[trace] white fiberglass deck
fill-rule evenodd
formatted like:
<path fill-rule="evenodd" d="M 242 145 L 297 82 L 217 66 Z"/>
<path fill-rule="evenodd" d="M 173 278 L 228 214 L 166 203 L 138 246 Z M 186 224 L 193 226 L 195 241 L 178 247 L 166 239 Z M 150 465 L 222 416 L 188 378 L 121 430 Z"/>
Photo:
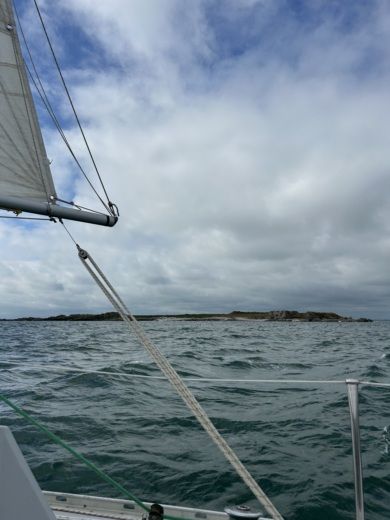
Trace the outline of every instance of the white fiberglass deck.
<path fill-rule="evenodd" d="M 120 520 L 140 520 L 148 515 L 138 505 L 131 501 L 118 499 L 113 499 L 98 497 L 48 492 L 43 492 L 58 520 L 101 520 L 105 519 Z M 165 514 L 190 520 L 228 520 L 229 516 L 225 512 L 220 512 L 175 506 L 163 505 Z M 151 506 L 150 502 L 144 505 Z M 261 517 L 259 520 L 267 520 Z"/>

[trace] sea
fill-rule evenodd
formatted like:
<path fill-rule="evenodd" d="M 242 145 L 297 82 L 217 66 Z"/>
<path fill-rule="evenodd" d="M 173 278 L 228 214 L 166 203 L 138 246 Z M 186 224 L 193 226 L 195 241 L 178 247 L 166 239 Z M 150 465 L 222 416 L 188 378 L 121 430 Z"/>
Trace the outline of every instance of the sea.
<path fill-rule="evenodd" d="M 369 323 L 337 322 L 187 321 L 161 320 L 142 323 L 148 335 L 184 378 L 206 379 L 186 382 L 218 429 L 287 520 L 353 520 L 355 512 L 350 421 L 346 385 L 334 383 L 269 383 L 244 381 L 268 379 L 331 381 L 349 378 L 390 383 L 390 321 L 376 321 Z M 229 505 L 246 504 L 258 510 L 256 500 L 213 444 L 167 381 L 158 378 L 160 373 L 136 339 L 122 322 L 15 322 L 0 322 L 0 392 L 25 410 L 142 500 L 219 510 Z M 371 520 L 390 519 L 390 387 L 361 386 L 359 391 L 361 435 L 366 517 Z M 118 492 L 1 402 L 0 422 L 10 427 L 40 485 L 44 490 L 118 497 Z M 89 373 L 64 370 L 60 368 L 83 370 Z M 113 374 L 97 374 L 90 371 L 105 371 Z M 226 381 L 209 381 L 213 379 L 230 379 Z"/>

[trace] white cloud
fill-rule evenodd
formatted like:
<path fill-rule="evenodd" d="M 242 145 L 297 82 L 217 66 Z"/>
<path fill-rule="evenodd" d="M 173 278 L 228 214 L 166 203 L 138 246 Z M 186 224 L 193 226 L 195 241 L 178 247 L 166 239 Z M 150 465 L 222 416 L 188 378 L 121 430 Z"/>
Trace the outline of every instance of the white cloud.
<path fill-rule="evenodd" d="M 221 52 L 221 34 L 202 2 L 183 5 L 173 0 L 155 3 L 131 1 L 95 2 L 80 0 L 54 6 L 99 42 L 99 51 L 112 61 L 113 68 L 67 70 L 73 96 L 111 197 L 121 208 L 121 219 L 116 228 L 108 230 L 75 224 L 68 225 L 78 240 L 92 253 L 136 312 L 175 312 L 213 310 L 289 308 L 334 310 L 345 313 L 387 317 L 390 288 L 388 273 L 390 206 L 388 200 L 390 152 L 387 141 L 389 130 L 389 41 L 384 28 L 389 26 L 390 11 L 383 2 L 375 3 L 370 19 L 358 22 L 355 29 L 341 31 L 338 18 L 322 20 L 305 34 L 292 19 L 280 20 L 279 33 L 264 42 L 254 42 L 238 54 Z M 90 283 L 59 224 L 36 226 L 32 230 L 0 222 L 2 250 L 0 288 L 4 296 L 1 316 L 104 310 L 109 307 Z M 53 133 L 45 132 L 59 189 L 69 189 L 69 163 Z M 235 8 L 247 14 L 254 10 L 262 30 L 278 15 L 274 2 L 244 2 Z M 78 181 L 71 184 L 81 204 L 94 205 L 94 199 L 84 182 Z M 229 23 L 234 25 L 234 7 L 230 2 Z M 78 143 L 76 129 L 69 134 L 73 143 Z"/>

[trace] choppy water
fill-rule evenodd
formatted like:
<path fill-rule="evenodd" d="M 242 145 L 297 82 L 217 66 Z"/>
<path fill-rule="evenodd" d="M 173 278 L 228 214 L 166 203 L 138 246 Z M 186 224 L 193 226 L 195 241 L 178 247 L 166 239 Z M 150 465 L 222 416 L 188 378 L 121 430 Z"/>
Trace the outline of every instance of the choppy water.
<path fill-rule="evenodd" d="M 63 365 L 96 370 L 113 370 L 145 375 L 158 375 L 158 371 L 133 339 L 129 342 L 127 329 L 119 322 L 1 322 L 0 327 L 0 391 L 25 408 L 142 499 L 218 509 L 233 503 L 257 504 L 252 497 L 165 381 L 132 379 L 91 374 L 47 372 L 31 369 L 31 365 Z M 337 520 L 354 518 L 354 501 L 348 404 L 344 385 L 320 386 L 198 383 L 193 381 L 190 386 L 216 425 L 286 518 L 292 520 Z M 390 322 L 358 323 L 182 322 L 161 321 L 144 324 L 149 334 L 183 376 L 200 377 L 247 378 L 342 379 L 349 377 L 386 382 L 390 382 Z M 360 399 L 366 513 L 370 520 L 390 519 L 390 389 L 362 387 Z M 117 496 L 110 487 L 0 403 L 1 422 L 11 427 L 41 486 L 47 490 Z M 23 364 L 25 368 L 9 369 L 7 362 Z"/>

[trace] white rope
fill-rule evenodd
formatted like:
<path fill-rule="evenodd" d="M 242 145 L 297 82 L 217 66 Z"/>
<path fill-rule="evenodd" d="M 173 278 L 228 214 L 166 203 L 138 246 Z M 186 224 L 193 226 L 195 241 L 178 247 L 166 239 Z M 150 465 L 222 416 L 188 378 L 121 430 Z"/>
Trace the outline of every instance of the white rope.
<path fill-rule="evenodd" d="M 9 362 L 0 362 L 2 364 L 11 365 L 11 367 L 20 368 L 24 371 L 34 371 L 73 372 L 85 374 L 107 375 L 112 377 L 117 376 L 127 378 L 161 380 L 166 380 L 166 377 L 158 376 L 135 374 L 126 372 L 101 370 L 93 370 L 71 367 L 67 367 L 55 365 L 26 365 L 21 363 Z M 347 380 L 307 380 L 285 379 L 245 379 L 223 378 L 200 378 L 182 377 L 181 380 L 189 382 L 196 382 L 227 383 L 231 384 L 238 383 L 243 384 L 247 383 L 252 384 L 285 384 L 290 385 L 299 384 L 321 385 L 325 384 L 334 385 L 345 385 Z M 358 381 L 359 386 L 368 386 L 390 388 L 390 383 L 385 383 L 369 381 Z"/>
<path fill-rule="evenodd" d="M 133 330 L 141 343 L 156 363 L 202 426 L 255 496 L 274 520 L 283 520 L 283 518 L 269 499 L 242 463 L 232 449 L 222 437 L 196 399 L 177 373 L 156 346 L 152 344 L 142 328 L 95 262 L 87 252 L 79 248 L 79 256 L 83 264 L 97 284 L 118 312 L 122 318 Z M 87 261 L 89 260 L 91 265 Z"/>

